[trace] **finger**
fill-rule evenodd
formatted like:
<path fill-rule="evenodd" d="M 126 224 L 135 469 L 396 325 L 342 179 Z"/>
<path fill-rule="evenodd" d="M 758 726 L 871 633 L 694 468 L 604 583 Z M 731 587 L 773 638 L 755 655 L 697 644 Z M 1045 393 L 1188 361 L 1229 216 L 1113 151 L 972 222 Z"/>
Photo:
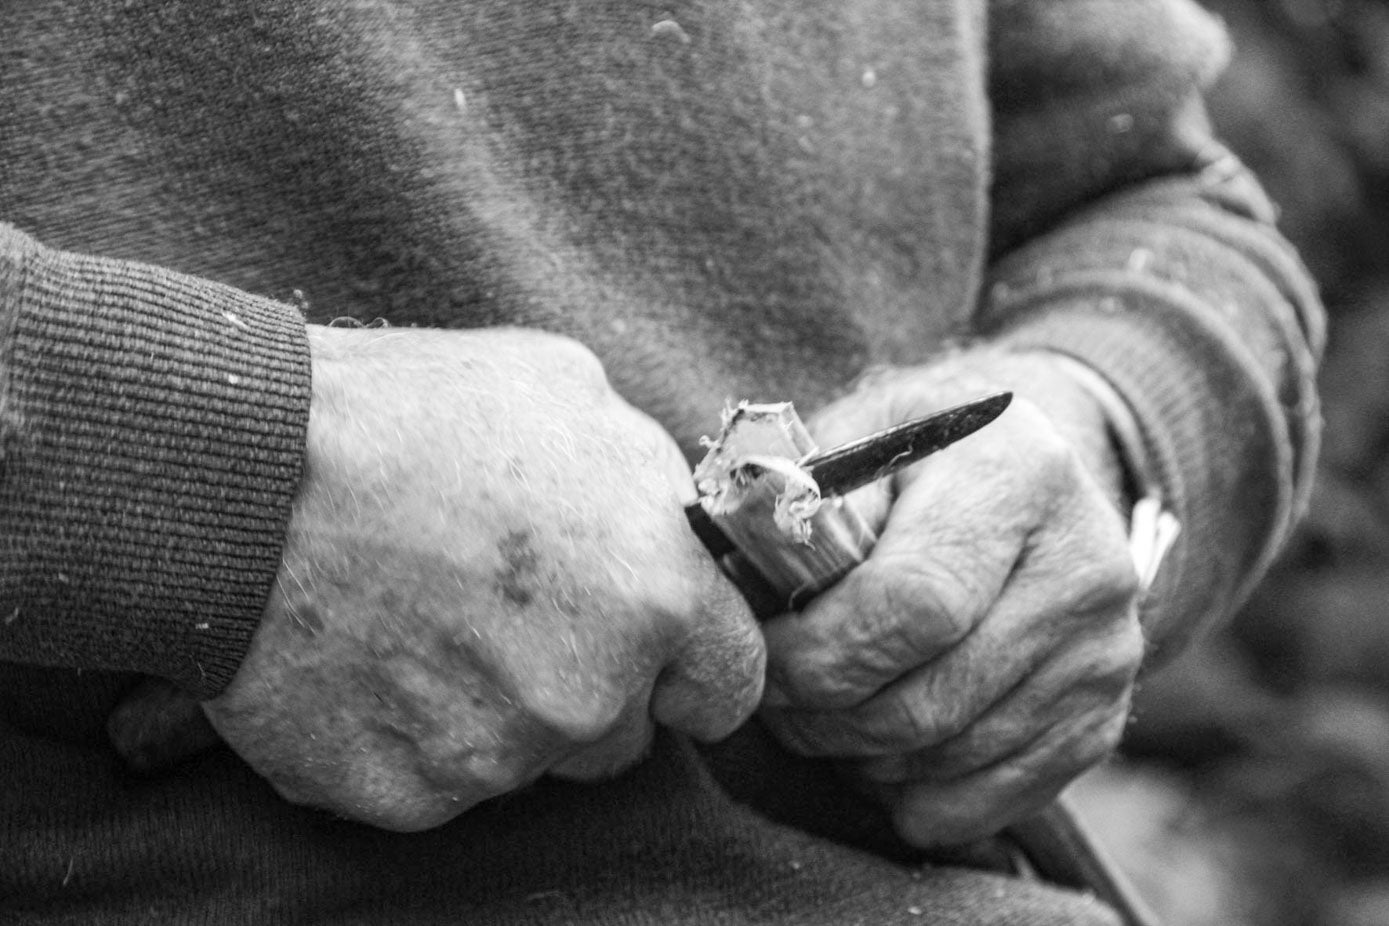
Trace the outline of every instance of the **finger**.
<path fill-rule="evenodd" d="M 906 672 L 934 658 L 956 644 L 978 624 L 1000 594 L 1038 522 L 1038 506 L 1021 474 L 1001 470 L 997 461 L 976 453 L 926 461 L 895 501 L 877 545 L 864 563 L 797 614 L 779 617 L 765 624 L 773 702 L 823 710 L 858 704 Z"/>
<path fill-rule="evenodd" d="M 1039 536 L 1024 566 L 1017 571 L 989 613 L 967 637 L 943 655 L 911 671 L 856 706 L 837 709 L 768 709 L 767 719 L 792 748 L 809 755 L 846 756 L 882 756 L 913 752 L 955 739 L 1028 680 L 1027 690 L 1040 707 L 1074 688 L 1126 689 L 1141 662 L 1144 644 L 1136 610 L 1137 580 L 1112 513 L 1098 507 L 1091 516 L 1082 511 Z"/>
<path fill-rule="evenodd" d="M 860 774 L 871 780 L 889 784 L 923 781 L 944 782 L 962 778 L 1000 762 L 1033 741 L 1041 731 L 1052 731 L 1076 717 L 1127 715 L 1132 685 L 1142 655 L 1142 640 L 1135 615 L 1130 626 L 1115 634 L 1113 639 L 1094 642 L 1087 655 L 1066 651 L 1001 699 L 958 735 L 923 749 L 867 759 L 856 765 Z"/>
<path fill-rule="evenodd" d="M 847 757 L 889 756 L 922 749 L 953 738 L 1021 682 L 1039 658 L 1033 647 L 1017 642 L 1014 627 L 1021 621 L 1011 613 L 1020 605 L 1004 599 L 966 640 L 935 660 L 904 675 L 863 702 L 852 707 L 827 709 L 775 708 L 763 709 L 768 721 L 787 744 L 803 755 Z"/>
<path fill-rule="evenodd" d="M 676 658 L 659 674 L 650 704 L 654 720 L 703 740 L 723 739 L 745 721 L 761 699 L 767 654 L 761 633 L 747 605 L 736 589 L 709 564 L 710 579 L 702 608 L 696 613 L 691 630 Z"/>
<path fill-rule="evenodd" d="M 1074 719 L 1037 737 L 1024 750 L 974 775 L 948 782 L 923 781 L 904 786 L 878 786 L 891 808 L 895 828 L 906 841 L 921 847 L 964 843 L 989 836 L 1050 802 L 1080 773 L 1107 757 L 1121 738 L 1126 722 L 1124 714 L 1107 716 L 1087 715 Z"/>
<path fill-rule="evenodd" d="M 219 738 L 194 697 L 168 681 L 151 678 L 144 681 L 123 697 L 109 717 L 106 726 L 108 737 L 116 751 L 132 770 L 143 773 L 163 769 L 216 744 Z"/>

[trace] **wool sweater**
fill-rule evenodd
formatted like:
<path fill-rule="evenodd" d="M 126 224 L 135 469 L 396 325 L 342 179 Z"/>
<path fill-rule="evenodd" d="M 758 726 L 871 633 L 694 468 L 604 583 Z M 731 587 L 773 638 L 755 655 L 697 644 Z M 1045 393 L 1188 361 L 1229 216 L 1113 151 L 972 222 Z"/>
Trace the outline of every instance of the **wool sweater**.
<path fill-rule="evenodd" d="M 1107 380 L 1138 423 L 1132 447 L 1184 528 L 1144 614 L 1158 661 L 1233 608 L 1279 547 L 1305 500 L 1316 449 L 1315 365 L 1323 337 L 1316 294 L 1256 183 L 1212 137 L 1199 98 L 1229 54 L 1221 27 L 1188 0 L 683 0 L 655 3 L 465 0 L 105 0 L 79 5 L 40 0 L 6 11 L 0 42 L 0 359 L 0 746 L 9 786 L 0 799 L 0 911 L 21 921 L 416 921 L 789 922 L 905 921 L 925 909 L 942 922 L 1072 922 L 1084 904 L 1014 883 L 1004 913 L 984 902 L 1002 882 L 953 868 L 923 868 L 822 766 L 781 755 L 755 730 L 706 753 L 662 735 L 649 762 L 600 787 L 543 782 L 424 835 L 395 836 L 286 805 L 226 749 L 147 780 L 122 770 L 100 732 L 112 704 L 144 674 L 169 678 L 201 697 L 214 696 L 237 670 L 273 580 L 302 458 L 311 381 L 302 324 L 340 319 L 449 327 L 520 325 L 571 334 L 597 353 L 619 393 L 657 418 L 691 453 L 729 399 L 791 400 L 811 412 L 873 365 L 918 363 L 968 341 L 1067 353 Z"/>

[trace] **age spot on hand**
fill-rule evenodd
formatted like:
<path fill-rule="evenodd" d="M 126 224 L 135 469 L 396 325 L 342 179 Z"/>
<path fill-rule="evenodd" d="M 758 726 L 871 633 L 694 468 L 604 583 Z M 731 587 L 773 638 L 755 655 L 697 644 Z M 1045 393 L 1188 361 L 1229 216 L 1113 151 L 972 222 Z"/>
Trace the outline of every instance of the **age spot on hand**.
<path fill-rule="evenodd" d="M 532 535 L 528 530 L 510 531 L 497 545 L 503 564 L 496 574 L 495 587 L 506 601 L 521 607 L 529 605 L 533 599 L 539 557 L 532 544 Z"/>

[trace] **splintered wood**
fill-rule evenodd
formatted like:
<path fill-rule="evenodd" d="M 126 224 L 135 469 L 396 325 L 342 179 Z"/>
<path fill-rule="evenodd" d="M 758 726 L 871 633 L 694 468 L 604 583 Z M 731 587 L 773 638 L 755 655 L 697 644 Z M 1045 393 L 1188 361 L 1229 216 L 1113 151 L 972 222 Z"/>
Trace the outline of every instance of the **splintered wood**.
<path fill-rule="evenodd" d="M 798 463 L 818 449 L 790 403 L 744 404 L 725 412 L 722 431 L 717 439 L 704 441 L 709 451 L 694 473 L 703 509 L 737 547 L 746 564 L 762 578 L 782 609 L 795 609 L 846 574 L 866 557 L 876 538 L 866 523 L 839 498 L 823 499 L 813 478 Z"/>

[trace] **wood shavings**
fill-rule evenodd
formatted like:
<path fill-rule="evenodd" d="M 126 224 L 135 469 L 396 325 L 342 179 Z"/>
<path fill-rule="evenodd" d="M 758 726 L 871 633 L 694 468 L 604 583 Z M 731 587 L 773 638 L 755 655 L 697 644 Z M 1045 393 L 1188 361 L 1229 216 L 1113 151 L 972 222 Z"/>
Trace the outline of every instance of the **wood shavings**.
<path fill-rule="evenodd" d="M 814 478 L 798 463 L 818 449 L 790 403 L 762 404 L 742 403 L 724 413 L 722 431 L 716 439 L 703 441 L 709 452 L 695 471 L 695 481 L 706 513 L 737 547 L 741 555 L 774 590 L 786 607 L 793 607 L 843 576 L 866 556 L 875 538 L 857 514 L 837 500 L 824 501 Z"/>
<path fill-rule="evenodd" d="M 751 509 L 771 498 L 774 522 L 786 538 L 799 543 L 809 543 L 811 531 L 810 521 L 820 506 L 819 488 L 812 477 L 797 465 L 796 459 L 806 455 L 788 429 L 788 421 L 797 420 L 791 403 L 760 405 L 743 403 L 724 412 L 722 433 L 716 440 L 703 442 L 710 451 L 695 471 L 695 481 L 701 496 L 707 500 L 706 509 L 712 516 L 733 517 L 745 509 Z M 813 447 L 807 434 L 804 442 Z"/>
<path fill-rule="evenodd" d="M 775 487 L 773 518 L 775 524 L 786 537 L 799 543 L 809 543 L 811 530 L 811 519 L 820 508 L 821 500 L 819 488 L 814 479 L 792 460 L 782 458 L 750 456 L 743 459 L 742 465 L 735 473 L 735 482 L 753 482 L 760 479 Z"/>

